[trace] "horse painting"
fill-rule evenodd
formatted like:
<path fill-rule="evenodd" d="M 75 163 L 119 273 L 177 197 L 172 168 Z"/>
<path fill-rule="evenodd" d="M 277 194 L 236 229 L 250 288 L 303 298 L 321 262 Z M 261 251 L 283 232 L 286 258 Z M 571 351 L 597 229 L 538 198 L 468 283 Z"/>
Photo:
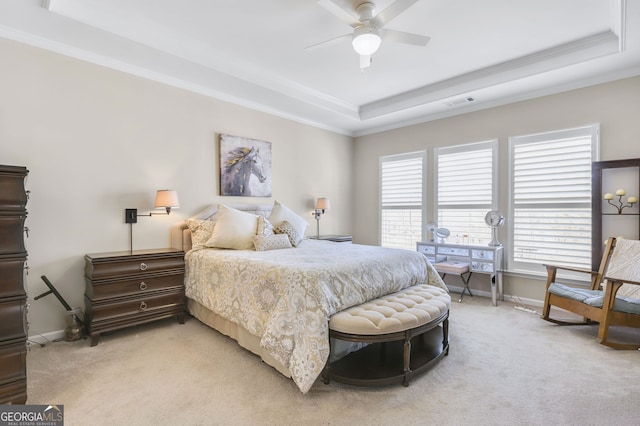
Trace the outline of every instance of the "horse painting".
<path fill-rule="evenodd" d="M 221 177 L 222 179 L 222 195 L 237 196 L 252 196 L 250 181 L 252 175 L 256 177 L 261 184 L 267 180 L 259 153 L 259 149 L 252 147 L 238 147 L 228 152 L 226 161 L 224 163 L 224 172 Z"/>

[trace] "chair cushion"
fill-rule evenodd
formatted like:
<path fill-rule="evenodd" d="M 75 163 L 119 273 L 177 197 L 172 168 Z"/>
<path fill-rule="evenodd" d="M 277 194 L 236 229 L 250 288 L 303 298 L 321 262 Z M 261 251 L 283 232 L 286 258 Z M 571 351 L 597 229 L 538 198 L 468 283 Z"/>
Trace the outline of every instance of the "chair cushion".
<path fill-rule="evenodd" d="M 447 273 L 457 275 L 461 275 L 465 273 L 469 272 L 469 263 L 465 262 L 457 261 L 443 261 L 445 262 L 440 262 L 433 265 L 438 272 L 443 273 Z"/>
<path fill-rule="evenodd" d="M 552 283 L 549 287 L 549 293 L 581 302 L 594 307 L 602 307 L 604 300 L 604 292 L 599 290 L 593 290 L 581 288 L 576 288 L 557 283 Z M 623 296 L 618 296 L 614 305 L 614 310 L 616 311 L 636 314 L 640 314 L 640 299 L 636 299 Z"/>
<path fill-rule="evenodd" d="M 616 301 L 614 306 L 614 310 L 627 313 L 631 313 L 640 315 L 640 299 L 637 299 L 625 297 L 616 297 Z"/>
<path fill-rule="evenodd" d="M 587 302 L 587 300 L 593 301 L 594 299 L 597 303 L 598 298 L 603 298 L 604 293 L 599 290 L 593 290 L 582 288 L 577 288 L 558 283 L 552 283 L 548 288 L 549 293 L 588 304 L 592 306 L 602 306 L 602 301 L 600 301 L 600 305 L 594 304 L 591 302 Z"/>

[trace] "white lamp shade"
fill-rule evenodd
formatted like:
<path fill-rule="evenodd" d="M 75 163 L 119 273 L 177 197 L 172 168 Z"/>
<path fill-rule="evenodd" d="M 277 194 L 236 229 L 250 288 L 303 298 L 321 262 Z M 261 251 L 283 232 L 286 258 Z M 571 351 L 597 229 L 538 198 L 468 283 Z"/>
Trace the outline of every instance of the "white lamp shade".
<path fill-rule="evenodd" d="M 155 208 L 179 208 L 179 202 L 177 192 L 172 190 L 158 190 L 156 196 L 155 204 Z"/>
<path fill-rule="evenodd" d="M 358 54 L 368 56 L 376 52 L 380 46 L 381 42 L 381 38 L 376 28 L 363 26 L 354 30 L 352 42 L 353 48 Z"/>
<path fill-rule="evenodd" d="M 316 204 L 316 209 L 321 209 L 327 211 L 325 210 L 330 210 L 330 200 L 327 198 L 318 198 Z"/>

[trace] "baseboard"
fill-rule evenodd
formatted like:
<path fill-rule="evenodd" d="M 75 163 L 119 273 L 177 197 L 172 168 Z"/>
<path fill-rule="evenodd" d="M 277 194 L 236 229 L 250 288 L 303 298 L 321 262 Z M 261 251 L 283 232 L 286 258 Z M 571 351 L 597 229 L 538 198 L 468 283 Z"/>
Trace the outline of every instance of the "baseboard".
<path fill-rule="evenodd" d="M 58 330 L 42 334 L 36 335 L 31 335 L 28 337 L 28 341 L 42 346 L 55 341 L 62 340 L 65 338 L 64 330 Z"/>
<path fill-rule="evenodd" d="M 505 295 L 503 300 L 516 304 L 517 306 L 528 307 L 542 308 L 543 304 L 542 300 L 523 298 L 517 296 Z M 475 289 L 471 289 L 471 292 L 475 295 L 483 297 L 491 298 L 492 296 L 491 291 L 484 291 Z M 462 293 L 463 287 L 451 285 L 447 284 L 447 288 L 453 293 Z M 468 295 L 465 291 L 465 296 L 469 296 Z"/>

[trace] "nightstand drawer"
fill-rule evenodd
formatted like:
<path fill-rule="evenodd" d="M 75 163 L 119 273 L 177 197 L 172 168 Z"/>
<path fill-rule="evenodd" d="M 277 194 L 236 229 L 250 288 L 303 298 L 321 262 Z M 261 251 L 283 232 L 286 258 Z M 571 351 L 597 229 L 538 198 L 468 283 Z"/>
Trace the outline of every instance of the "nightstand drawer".
<path fill-rule="evenodd" d="M 167 253 L 140 255 L 130 255 L 109 257 L 93 258 L 89 255 L 86 256 L 87 260 L 85 268 L 85 275 L 93 280 L 94 283 L 98 280 L 121 277 L 171 270 L 184 271 L 184 252 L 173 252 Z"/>
<path fill-rule="evenodd" d="M 184 284 L 184 276 L 182 272 L 168 273 L 149 274 L 129 279 L 122 280 L 102 281 L 94 284 L 88 279 L 85 294 L 95 303 L 105 299 L 111 299 L 145 294 L 167 289 L 179 289 L 181 292 Z"/>
<path fill-rule="evenodd" d="M 94 304 L 88 310 L 92 324 L 124 317 L 129 317 L 137 315 L 153 314 L 166 308 L 184 307 L 184 293 L 180 291 L 170 293 L 157 295 L 152 295 L 148 297 L 142 297 L 126 300 L 116 303 Z"/>

